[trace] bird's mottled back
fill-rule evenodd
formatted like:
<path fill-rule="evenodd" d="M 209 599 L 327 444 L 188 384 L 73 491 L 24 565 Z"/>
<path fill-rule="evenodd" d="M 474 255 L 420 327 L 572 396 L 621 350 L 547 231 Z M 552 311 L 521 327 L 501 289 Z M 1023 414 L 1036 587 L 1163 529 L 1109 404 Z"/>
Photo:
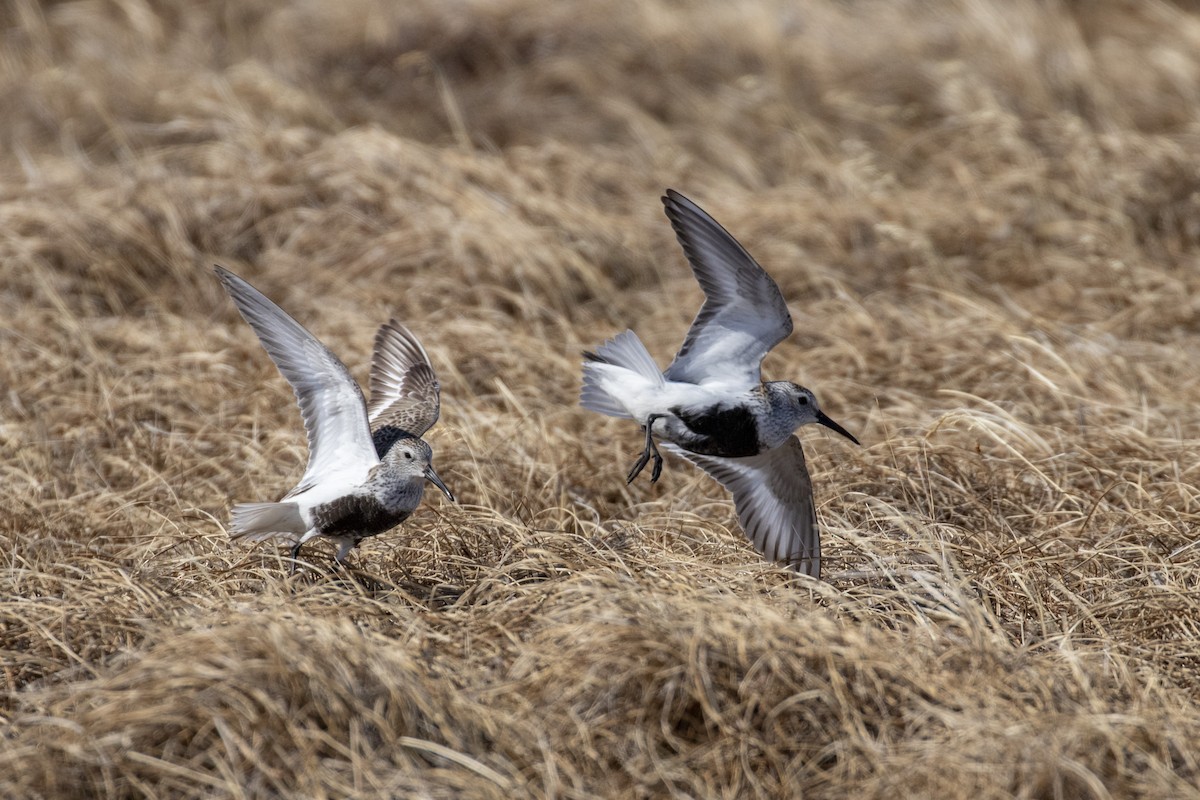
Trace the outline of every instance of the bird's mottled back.
<path fill-rule="evenodd" d="M 440 385 L 426 352 L 415 336 L 404 326 L 394 319 L 381 326 L 376 335 L 369 382 L 371 397 L 368 407 L 368 415 L 377 452 L 381 457 L 399 437 L 422 437 L 436 422 L 440 413 Z"/>

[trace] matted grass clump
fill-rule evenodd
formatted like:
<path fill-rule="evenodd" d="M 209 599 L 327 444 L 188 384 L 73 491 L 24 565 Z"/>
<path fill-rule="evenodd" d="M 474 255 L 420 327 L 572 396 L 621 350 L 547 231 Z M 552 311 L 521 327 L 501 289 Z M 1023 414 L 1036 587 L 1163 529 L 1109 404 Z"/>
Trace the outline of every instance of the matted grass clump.
<path fill-rule="evenodd" d="M 672 2 L 55 2 L 16 1 L 0 9 L 0 225 L 0 797 L 703 797 L 1200 798 L 1200 11 L 1185 3 Z M 667 186 L 693 197 L 739 238 L 781 284 L 797 329 L 765 362 L 766 377 L 802 382 L 864 445 L 804 429 L 825 542 L 825 581 L 816 584 L 763 561 L 743 539 L 727 494 L 691 466 L 671 459 L 658 485 L 623 480 L 643 441 L 635 426 L 578 408 L 580 352 L 631 326 L 665 365 L 702 300 L 657 200 Z M 395 315 L 420 336 L 442 380 L 442 420 L 428 437 L 457 506 L 433 492 L 407 523 L 355 550 L 348 572 L 332 571 L 332 547 L 311 544 L 313 567 L 289 578 L 285 551 L 227 540 L 229 507 L 279 497 L 296 482 L 307 456 L 291 392 L 211 274 L 215 262 L 242 274 L 306 325 L 364 380 L 376 325 Z"/>

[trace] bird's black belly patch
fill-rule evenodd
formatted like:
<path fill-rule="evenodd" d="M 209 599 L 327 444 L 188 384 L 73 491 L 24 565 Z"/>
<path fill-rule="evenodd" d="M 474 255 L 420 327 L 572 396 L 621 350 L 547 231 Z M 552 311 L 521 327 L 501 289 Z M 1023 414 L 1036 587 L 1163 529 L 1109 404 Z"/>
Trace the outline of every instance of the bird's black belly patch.
<path fill-rule="evenodd" d="M 397 514 L 388 510 L 374 497 L 367 495 L 349 495 L 315 507 L 312 512 L 318 531 L 323 535 L 335 537 L 350 535 L 357 540 L 378 534 L 388 530 L 403 521 L 409 515 L 405 513 Z"/>
<path fill-rule="evenodd" d="M 721 457 L 743 457 L 757 454 L 760 448 L 755 417 L 750 409 L 740 406 L 723 408 L 716 406 L 698 413 L 686 413 L 680 407 L 669 410 L 700 438 L 695 442 L 687 442 L 684 448 L 700 454 Z"/>

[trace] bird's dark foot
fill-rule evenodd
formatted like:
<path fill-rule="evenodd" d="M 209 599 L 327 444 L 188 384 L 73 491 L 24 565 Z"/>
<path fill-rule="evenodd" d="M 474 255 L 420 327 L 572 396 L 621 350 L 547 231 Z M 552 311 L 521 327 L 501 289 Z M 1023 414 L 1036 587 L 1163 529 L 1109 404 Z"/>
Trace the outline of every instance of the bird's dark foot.
<path fill-rule="evenodd" d="M 631 469 L 627 476 L 627 485 L 632 483 L 633 481 L 644 468 L 649 461 L 651 456 L 649 452 L 647 451 L 640 456 Z"/>
<path fill-rule="evenodd" d="M 655 447 L 654 458 L 654 462 L 652 467 L 651 482 L 653 484 L 657 482 L 661 475 L 663 466 L 663 459 Z"/>
<path fill-rule="evenodd" d="M 290 555 L 291 559 L 291 563 L 289 571 L 289 577 L 296 573 L 299 561 L 299 555 L 303 542 L 298 542 L 292 547 Z"/>
<path fill-rule="evenodd" d="M 645 448 L 628 474 L 627 479 L 627 485 L 631 483 L 641 472 L 652 458 L 654 462 L 652 469 L 651 482 L 655 483 L 661 475 L 663 460 L 653 439 L 652 430 L 653 423 L 662 415 L 650 415 L 645 423 L 646 439 Z"/>

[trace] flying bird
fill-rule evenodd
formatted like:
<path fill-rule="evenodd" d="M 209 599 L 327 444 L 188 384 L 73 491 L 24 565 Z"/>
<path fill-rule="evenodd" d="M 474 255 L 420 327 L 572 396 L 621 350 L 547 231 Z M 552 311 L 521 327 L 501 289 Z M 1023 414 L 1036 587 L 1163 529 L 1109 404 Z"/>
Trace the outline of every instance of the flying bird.
<path fill-rule="evenodd" d="M 628 329 L 584 355 L 581 405 L 608 416 L 635 419 L 645 430 L 645 448 L 626 478 L 631 483 L 652 459 L 651 482 L 660 478 L 663 460 L 655 440 L 665 449 L 695 463 L 732 493 L 740 525 L 761 554 L 814 578 L 820 575 L 821 550 L 811 484 L 801 444 L 793 431 L 805 424 L 820 423 L 858 444 L 857 439 L 821 411 L 812 391 L 789 381 L 763 382 L 760 365 L 766 354 L 793 331 L 792 319 L 777 284 L 732 235 L 701 208 L 681 194 L 669 189 L 661 202 L 706 298 L 668 369 L 662 372 L 637 335 Z"/>

